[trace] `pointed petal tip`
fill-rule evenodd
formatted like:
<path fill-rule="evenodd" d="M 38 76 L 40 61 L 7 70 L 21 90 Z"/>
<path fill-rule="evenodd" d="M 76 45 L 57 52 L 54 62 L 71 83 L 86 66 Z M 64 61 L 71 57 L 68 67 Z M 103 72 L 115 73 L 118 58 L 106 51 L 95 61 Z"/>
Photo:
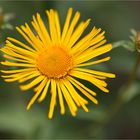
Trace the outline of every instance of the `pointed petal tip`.
<path fill-rule="evenodd" d="M 21 29 L 17 26 L 15 27 L 18 32 L 19 30 Z"/>
<path fill-rule="evenodd" d="M 107 89 L 103 91 L 106 93 L 109 93 L 109 90 Z"/>
<path fill-rule="evenodd" d="M 100 103 L 96 100 L 95 103 L 97 105 Z"/>
<path fill-rule="evenodd" d="M 67 10 L 73 10 L 73 8 L 71 7 Z"/>
<path fill-rule="evenodd" d="M 10 40 L 12 38 L 10 37 L 6 37 L 6 40 Z"/>
<path fill-rule="evenodd" d="M 92 20 L 90 18 L 85 21 L 88 23 Z"/>
<path fill-rule="evenodd" d="M 30 108 L 29 104 L 28 106 L 27 104 L 26 110 L 28 111 Z"/>
<path fill-rule="evenodd" d="M 106 45 L 108 45 L 112 50 L 112 44 L 110 43 Z"/>
<path fill-rule="evenodd" d="M 109 79 L 110 78 L 116 78 L 116 74 L 110 73 Z"/>
<path fill-rule="evenodd" d="M 61 115 L 63 115 L 65 114 L 65 110 L 61 110 L 60 114 L 61 112 Z"/>
<path fill-rule="evenodd" d="M 38 19 L 39 18 L 40 20 L 41 17 L 39 13 L 37 11 L 36 15 Z"/>
<path fill-rule="evenodd" d="M 74 117 L 76 117 L 77 114 L 75 113 L 71 115 Z"/>
<path fill-rule="evenodd" d="M 113 78 L 116 78 L 116 74 L 113 74 Z"/>
<path fill-rule="evenodd" d="M 27 90 L 25 89 L 24 86 L 20 86 L 20 89 L 23 91 Z"/>
<path fill-rule="evenodd" d="M 90 110 L 86 107 L 84 107 L 83 110 L 88 113 L 89 111 Z"/>
<path fill-rule="evenodd" d="M 49 113 L 48 115 L 48 119 L 50 119 L 50 121 L 53 117 L 53 115 Z"/>
<path fill-rule="evenodd" d="M 41 98 L 40 97 L 37 101 L 39 102 L 37 103 L 40 103 L 44 100 Z"/>
<path fill-rule="evenodd" d="M 84 111 L 88 113 L 89 112 L 90 112 L 88 108 L 87 110 Z"/>

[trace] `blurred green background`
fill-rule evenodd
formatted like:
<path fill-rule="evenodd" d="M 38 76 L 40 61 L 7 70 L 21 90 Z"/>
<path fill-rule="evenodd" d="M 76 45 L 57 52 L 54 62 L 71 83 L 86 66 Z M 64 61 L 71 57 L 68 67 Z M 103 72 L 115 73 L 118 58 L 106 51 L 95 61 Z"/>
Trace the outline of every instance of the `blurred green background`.
<path fill-rule="evenodd" d="M 139 86 L 140 84 L 140 71 L 136 79 L 134 85 L 129 95 L 130 95 L 123 105 L 111 119 L 105 124 L 101 123 L 105 116 L 104 112 L 110 111 L 110 106 L 116 102 L 118 96 L 121 88 L 128 80 L 136 59 L 136 53 L 131 52 L 121 47 L 114 49 L 110 53 L 112 60 L 95 68 L 114 73 L 116 72 L 117 78 L 115 79 L 108 80 L 110 92 L 110 94 L 106 94 L 98 91 L 99 106 L 96 106 L 90 102 L 89 106 L 90 112 L 86 114 L 83 110 L 79 109 L 77 117 L 73 118 L 68 111 L 65 116 L 60 115 L 58 105 L 56 108 L 53 119 L 49 120 L 47 117 L 49 101 L 48 97 L 42 104 L 35 103 L 29 111 L 26 111 L 26 106 L 28 102 L 33 95 L 34 94 L 32 90 L 25 92 L 20 91 L 17 83 L 5 83 L 1 77 L 0 80 L 0 139 L 6 138 L 25 139 L 33 138 L 54 139 L 82 139 L 105 138 L 105 139 L 112 138 L 140 138 L 140 90 Z M 140 30 L 140 2 L 136 1 L 91 1 L 52 1 L 2 1 L 0 0 L 0 7 L 3 9 L 4 13 L 13 13 L 15 17 L 13 20 L 9 21 L 11 25 L 15 26 L 24 24 L 25 22 L 30 23 L 33 14 L 39 11 L 45 21 L 46 19 L 45 10 L 52 8 L 58 10 L 62 23 L 64 22 L 64 18 L 69 7 L 73 7 L 75 11 L 79 10 L 81 14 L 81 19 L 85 21 L 88 17 L 92 19 L 90 26 L 96 26 L 101 28 L 106 31 L 106 37 L 109 42 L 115 42 L 121 40 L 128 40 L 131 28 L 138 30 Z M 21 36 L 17 34 L 16 30 L 2 29 L 0 32 L 2 36 L 2 40 L 0 40 L 1 46 L 8 36 L 9 36 L 21 39 Z M 107 115 L 111 115 L 111 113 Z"/>

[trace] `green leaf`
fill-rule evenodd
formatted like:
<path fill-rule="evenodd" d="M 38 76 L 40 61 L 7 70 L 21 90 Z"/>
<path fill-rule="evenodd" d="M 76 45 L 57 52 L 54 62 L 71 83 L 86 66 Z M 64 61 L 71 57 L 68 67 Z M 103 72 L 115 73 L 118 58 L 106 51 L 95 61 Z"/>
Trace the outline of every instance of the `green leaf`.
<path fill-rule="evenodd" d="M 112 43 L 113 47 L 113 49 L 120 47 L 121 47 L 127 42 L 125 41 L 119 41 Z"/>
<path fill-rule="evenodd" d="M 124 41 L 126 40 L 119 41 L 112 43 L 113 45 L 113 50 L 115 48 L 122 47 L 126 49 L 127 50 L 132 52 L 136 50 L 135 44 L 137 32 L 133 29 L 130 30 L 131 33 L 130 38 L 130 42 L 129 40 L 127 41 L 128 40 Z"/>
<path fill-rule="evenodd" d="M 138 35 L 137 34 L 136 30 L 132 29 L 130 29 L 131 34 L 134 36 Z"/>
<path fill-rule="evenodd" d="M 135 44 L 133 42 L 129 41 L 119 41 L 112 43 L 113 47 L 113 49 L 120 47 L 122 47 L 128 50 L 129 51 L 133 52 L 134 50 L 135 52 Z"/>

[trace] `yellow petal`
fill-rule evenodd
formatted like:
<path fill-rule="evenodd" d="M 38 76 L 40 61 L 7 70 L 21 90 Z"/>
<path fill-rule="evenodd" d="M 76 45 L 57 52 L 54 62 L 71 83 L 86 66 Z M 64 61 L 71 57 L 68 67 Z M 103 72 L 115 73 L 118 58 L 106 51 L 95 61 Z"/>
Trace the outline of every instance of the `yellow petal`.
<path fill-rule="evenodd" d="M 89 19 L 85 22 L 81 22 L 81 24 L 79 24 L 77 28 L 76 28 L 69 41 L 67 45 L 70 49 L 80 37 L 88 25 L 90 21 L 90 19 Z"/>
<path fill-rule="evenodd" d="M 80 107 L 80 103 L 77 97 L 77 93 L 74 88 L 73 88 L 69 82 L 70 81 L 68 81 L 65 79 L 66 80 L 62 80 L 62 81 L 64 85 L 67 89 L 67 90 L 71 96 L 73 100 L 74 100 L 78 107 L 79 105 Z"/>
<path fill-rule="evenodd" d="M 59 81 L 60 87 L 60 88 L 62 92 L 67 103 L 72 115 L 75 116 L 76 114 L 77 108 L 74 102 L 68 92 L 64 85 L 60 82 Z"/>
<path fill-rule="evenodd" d="M 32 98 L 27 106 L 27 110 L 31 109 L 30 108 L 38 97 L 43 89 L 46 83 L 47 79 L 48 78 L 44 78 L 44 80 L 42 81 L 38 87 L 38 90 Z"/>
<path fill-rule="evenodd" d="M 59 42 L 58 41 L 58 40 L 56 32 L 55 24 L 54 20 L 55 21 L 54 17 L 55 19 L 54 15 L 55 17 L 54 12 L 55 11 L 51 9 L 49 13 L 49 11 L 46 11 L 48 18 L 49 22 L 50 34 L 52 42 L 54 45 Z"/>
<path fill-rule="evenodd" d="M 60 22 L 58 13 L 55 11 L 55 16 L 54 14 L 55 18 L 54 16 L 55 20 L 56 29 L 58 40 L 58 42 L 60 42 L 61 34 Z"/>
<path fill-rule="evenodd" d="M 35 50 L 21 42 L 16 39 L 10 37 L 6 38 L 10 41 L 11 41 L 19 45 L 28 50 L 32 52 L 35 52 Z"/>
<path fill-rule="evenodd" d="M 4 75 L 0 76 L 6 79 L 4 80 L 7 82 L 14 82 L 15 81 L 24 79 L 24 78 L 29 76 L 32 75 L 35 77 L 34 74 L 38 73 L 35 71 L 27 71 L 29 72 L 15 73 L 17 74 L 6 75 L 2 76 Z"/>
<path fill-rule="evenodd" d="M 97 75 L 111 78 L 115 78 L 115 74 L 109 73 L 104 72 L 100 71 L 91 70 L 82 68 L 76 68 L 76 70 L 86 72 L 88 73 Z"/>
<path fill-rule="evenodd" d="M 21 79 L 19 79 L 19 83 L 21 83 L 36 77 L 40 75 L 40 72 L 37 71 L 33 73 L 24 77 Z"/>
<path fill-rule="evenodd" d="M 88 49 L 83 49 L 83 50 L 76 53 L 75 56 L 76 57 L 77 57 L 84 54 L 93 52 L 94 50 L 95 49 L 102 46 L 102 45 L 106 43 L 106 40 L 105 39 L 103 40 L 100 42 L 99 42 L 96 44 L 92 46 L 90 46 L 90 44 Z M 93 40 L 94 40 L 94 39 L 93 38 Z"/>
<path fill-rule="evenodd" d="M 42 102 L 46 97 L 50 83 L 50 80 L 48 80 L 44 89 L 41 95 L 38 100 L 38 102 Z"/>
<path fill-rule="evenodd" d="M 17 31 L 24 37 L 27 42 L 33 46 L 34 46 L 34 45 L 27 35 L 18 27 L 16 27 Z"/>
<path fill-rule="evenodd" d="M 98 102 L 94 97 L 89 94 L 87 93 L 89 92 L 87 92 L 77 84 L 73 81 L 70 82 L 78 89 L 86 96 L 90 99 L 93 103 L 98 104 Z"/>
<path fill-rule="evenodd" d="M 82 63 L 83 64 L 78 64 L 77 67 L 82 67 L 86 66 L 93 65 L 105 62 L 111 59 L 109 58 L 111 57 L 105 57 L 107 58 L 100 59 L 95 61 Z"/>
<path fill-rule="evenodd" d="M 7 39 L 6 44 L 7 42 L 6 46 L 10 47 L 8 48 L 11 49 L 16 52 L 19 53 L 20 53 L 27 56 L 35 57 L 35 53 L 32 52 L 28 50 L 26 50 L 17 46 L 13 44 L 9 41 Z"/>
<path fill-rule="evenodd" d="M 33 59 L 34 57 L 28 55 L 28 58 L 27 55 L 23 53 L 21 54 L 18 53 L 20 52 L 13 52 L 16 51 L 12 48 L 5 46 L 7 47 L 2 48 L 1 51 L 10 56 L 23 59 L 29 61 L 33 61 Z"/>
<path fill-rule="evenodd" d="M 95 35 L 96 37 L 96 33 L 97 34 L 101 31 L 100 27 L 99 29 L 96 29 L 94 26 L 93 28 L 90 33 L 89 33 L 74 45 L 72 49 L 72 53 L 75 54 L 79 52 L 83 52 L 83 50 L 86 50 L 89 46 L 89 44 L 92 39 L 92 37 L 93 39 Z"/>
<path fill-rule="evenodd" d="M 20 86 L 21 90 L 27 90 L 35 86 L 41 82 L 45 77 L 43 76 L 39 76 L 31 82 L 25 85 Z"/>
<path fill-rule="evenodd" d="M 73 76 L 87 81 L 90 82 L 97 87 L 103 91 L 107 93 L 110 91 L 104 87 L 108 86 L 107 85 L 107 83 L 105 81 L 97 79 L 98 78 L 95 78 L 89 74 L 80 72 L 81 71 L 74 71 L 70 74 Z"/>
<path fill-rule="evenodd" d="M 85 86 L 81 83 L 79 82 L 75 79 L 69 76 L 68 77 L 70 81 L 73 81 L 77 84 L 88 92 L 93 96 L 96 96 L 96 93 Z"/>
<path fill-rule="evenodd" d="M 27 68 L 25 69 L 12 70 L 1 70 L 2 73 L 10 74 L 15 73 L 26 72 L 27 71 L 28 72 L 36 70 L 35 68 Z"/>
<path fill-rule="evenodd" d="M 67 45 L 70 39 L 74 29 L 80 17 L 80 13 L 78 12 L 77 11 L 72 21 L 68 30 L 65 38 L 63 42 L 66 47 L 67 47 Z"/>
<path fill-rule="evenodd" d="M 70 82 L 67 80 L 66 84 L 64 85 L 67 86 L 68 89 L 72 96 L 74 100 L 77 104 L 78 106 L 82 106 L 85 111 L 88 112 L 88 110 L 85 105 L 85 104 L 89 103 L 87 101 L 78 94 Z M 77 101 L 78 101 L 78 102 L 77 103 Z"/>
<path fill-rule="evenodd" d="M 70 22 L 72 14 L 73 9 L 71 8 L 69 8 L 67 16 L 65 22 L 62 34 L 61 41 L 62 42 L 63 42 L 69 27 Z"/>
<path fill-rule="evenodd" d="M 36 66 L 34 64 L 22 63 L 17 63 L 6 61 L 5 62 L 1 62 L 2 65 L 9 66 L 13 66 L 24 67 L 28 67 L 32 68 Z"/>
<path fill-rule="evenodd" d="M 89 53 L 90 52 L 86 53 L 84 53 L 84 54 L 79 56 L 78 58 L 77 56 L 76 62 L 77 64 L 82 63 L 91 59 L 98 56 L 103 54 L 111 50 L 112 49 L 112 45 L 111 44 L 107 44 L 107 45 L 101 47 L 94 50 Z"/>
<path fill-rule="evenodd" d="M 21 26 L 21 28 L 28 36 L 33 43 L 34 45 L 33 44 L 34 49 L 39 51 L 39 50 L 43 48 L 43 44 L 42 43 L 35 35 L 30 28 L 27 23 L 25 23 L 25 27 L 23 26 Z"/>
<path fill-rule="evenodd" d="M 30 64 L 34 63 L 35 65 L 35 61 L 33 60 L 31 60 L 31 61 L 18 58 L 13 57 L 8 55 L 3 55 L 5 58 L 11 60 L 25 63 L 30 63 Z"/>
<path fill-rule="evenodd" d="M 59 84 L 59 83 L 58 81 L 57 86 L 58 90 L 59 102 L 61 110 L 61 113 L 62 115 L 65 114 L 65 107 L 62 94 Z"/>
<path fill-rule="evenodd" d="M 40 37 L 45 44 L 44 43 L 45 46 L 44 47 L 47 45 L 48 46 L 52 44 L 49 33 L 48 32 L 47 28 L 46 28 L 42 19 L 39 13 L 37 13 L 37 18 L 38 24 L 36 26 L 38 27 L 36 29 L 39 34 Z M 37 22 L 36 21 L 36 23 L 37 23 Z"/>
<path fill-rule="evenodd" d="M 56 104 L 56 95 L 57 97 L 56 90 L 56 84 L 54 80 L 52 78 L 51 83 L 51 99 L 49 111 L 48 116 L 48 117 L 50 120 L 53 116 L 54 108 Z"/>

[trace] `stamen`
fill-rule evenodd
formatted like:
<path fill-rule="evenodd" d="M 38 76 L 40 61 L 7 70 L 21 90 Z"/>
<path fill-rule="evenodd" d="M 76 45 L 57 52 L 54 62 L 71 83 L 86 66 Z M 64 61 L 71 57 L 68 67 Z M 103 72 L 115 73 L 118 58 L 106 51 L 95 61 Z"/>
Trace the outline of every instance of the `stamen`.
<path fill-rule="evenodd" d="M 51 47 L 43 49 L 38 55 L 37 62 L 37 66 L 38 68 L 41 73 L 49 78 L 60 78 L 66 76 L 71 69 L 72 69 L 73 65 L 72 57 L 65 49 L 60 46 L 51 46 Z"/>

